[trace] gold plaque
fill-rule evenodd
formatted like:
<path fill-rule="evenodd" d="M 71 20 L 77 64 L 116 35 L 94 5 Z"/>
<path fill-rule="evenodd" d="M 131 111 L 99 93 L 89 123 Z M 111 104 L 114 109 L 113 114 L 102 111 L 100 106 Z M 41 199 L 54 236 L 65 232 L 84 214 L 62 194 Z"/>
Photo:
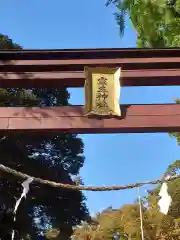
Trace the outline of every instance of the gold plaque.
<path fill-rule="evenodd" d="M 120 80 L 119 82 L 121 70 L 120 68 L 93 68 L 85 67 L 85 87 L 84 85 L 85 91 L 85 115 L 89 115 L 110 116 L 121 116 L 120 105 Z"/>

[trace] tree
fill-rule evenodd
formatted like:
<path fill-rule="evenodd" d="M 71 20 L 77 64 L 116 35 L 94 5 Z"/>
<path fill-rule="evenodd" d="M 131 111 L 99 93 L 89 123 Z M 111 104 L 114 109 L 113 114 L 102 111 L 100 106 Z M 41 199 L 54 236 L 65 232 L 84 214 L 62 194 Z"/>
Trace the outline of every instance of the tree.
<path fill-rule="evenodd" d="M 84 223 L 74 229 L 74 240 L 101 240 L 101 239 L 108 240 L 112 240 L 116 233 L 124 233 L 124 230 L 122 225 L 121 222 L 122 215 L 120 210 L 109 208 L 108 208 L 103 211 L 102 212 L 97 214 L 96 217 L 92 218 L 92 219 L 90 224 L 86 223 Z"/>
<path fill-rule="evenodd" d="M 180 42 L 180 0 L 145 0 L 109 0 L 106 5 L 115 4 L 117 9 L 117 13 L 115 13 L 116 20 L 120 28 L 120 32 L 123 36 L 125 25 L 126 15 L 128 15 L 131 22 L 133 26 L 137 33 L 137 47 L 151 47 L 155 48 L 162 47 L 178 47 Z"/>
<path fill-rule="evenodd" d="M 82 220 L 86 220 L 89 218 L 87 209 L 84 202 L 85 198 L 81 192 L 50 187 L 45 185 L 31 184 L 31 190 L 26 199 L 20 206 L 17 216 L 17 220 L 15 224 L 13 222 L 13 214 L 12 214 L 16 199 L 20 196 L 21 189 L 20 180 L 13 176 L 1 172 L 0 177 L 1 178 L 0 185 L 0 239 L 9 239 L 13 226 L 16 230 L 16 239 L 39 239 L 39 235 L 47 229 L 55 228 L 59 228 L 59 238 L 65 239 L 69 239 L 72 232 L 72 228 Z M 50 134 L 27 135 L 23 134 L 9 135 L 0 135 L 0 155 L 1 163 L 18 171 L 24 172 L 30 175 L 58 182 L 73 184 L 72 176 L 77 176 L 81 167 L 83 166 L 84 160 L 83 152 L 84 146 L 82 141 L 76 134 L 66 134 L 48 133 Z M 68 105 L 69 94 L 66 88 L 56 89 L 16 89 L 0 89 L 0 100 L 1 106 L 57 106 Z M 0 49 L 17 49 L 21 47 L 6 36 L 0 34 Z"/>
<path fill-rule="evenodd" d="M 132 204 L 128 204 L 123 206 L 119 209 L 108 208 L 96 215 L 96 216 L 89 225 L 86 223 L 76 228 L 75 229 L 74 233 L 76 237 L 75 240 L 87 239 L 96 240 L 103 239 L 108 240 L 112 240 L 115 233 L 118 232 L 122 239 L 135 240 L 139 240 L 141 235 L 140 226 L 140 213 L 139 204 L 137 200 Z M 143 198 L 142 205 L 143 227 L 144 232 L 144 236 L 146 240 L 153 240 L 157 239 L 162 240 L 178 240 L 180 231 L 180 189 L 180 179 L 176 179 L 168 183 L 168 190 L 172 198 L 172 204 L 169 211 L 167 215 L 160 213 L 158 205 L 159 197 L 159 192 L 161 185 L 156 186 L 153 190 L 149 192 L 147 196 Z M 177 174 L 180 169 L 180 159 L 169 166 L 164 174 L 165 175 L 173 176 Z"/>

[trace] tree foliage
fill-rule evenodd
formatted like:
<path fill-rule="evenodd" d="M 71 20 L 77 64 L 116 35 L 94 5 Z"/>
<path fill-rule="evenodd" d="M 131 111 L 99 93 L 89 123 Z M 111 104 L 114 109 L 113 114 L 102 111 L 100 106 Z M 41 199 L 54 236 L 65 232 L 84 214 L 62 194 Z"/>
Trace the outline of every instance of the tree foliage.
<path fill-rule="evenodd" d="M 45 185 L 32 184 L 31 189 L 25 201 L 20 206 L 17 216 L 17 220 L 15 224 L 13 222 L 13 210 L 17 199 L 20 195 L 22 189 L 20 180 L 15 177 L 1 172 L 0 177 L 0 239 L 4 240 L 8 240 L 14 227 L 16 231 L 16 239 L 40 239 L 40 235 L 48 229 L 55 228 L 59 229 L 59 239 L 69 239 L 72 232 L 72 228 L 82 220 L 88 220 L 88 211 L 84 202 L 85 198 L 80 191 L 73 191 L 50 187 Z M 33 135 L 28 135 L 22 134 L 12 135 L 0 135 L 0 163 L 30 175 L 58 182 L 73 184 L 77 184 L 72 180 L 72 176 L 78 176 L 80 168 L 83 166 L 84 160 L 83 152 L 84 146 L 82 141 L 76 134 L 63 134 L 51 133 L 44 135 L 39 134 Z M 55 106 L 68 105 L 69 94 L 66 88 L 56 89 L 18 89 L 0 89 L 0 106 Z M 6 36 L 0 33 L 0 50 L 11 49 L 18 49 L 22 48 Z"/>
<path fill-rule="evenodd" d="M 117 23 L 120 27 L 120 33 L 123 34 L 125 27 L 126 20 L 125 16 L 128 16 L 133 26 L 137 33 L 137 47 L 151 47 L 155 48 L 164 47 L 178 47 L 180 42 L 180 0 L 109 0 L 107 2 L 107 6 L 111 4 L 115 4 L 117 11 L 115 14 Z"/>
<path fill-rule="evenodd" d="M 139 205 L 136 200 L 135 203 L 122 206 L 120 209 L 114 209 L 110 208 L 106 209 L 101 213 L 96 215 L 91 224 L 83 223 L 83 225 L 76 228 L 74 232 L 75 237 L 73 238 L 76 240 L 100 240 L 98 239 L 112 240 L 115 233 L 119 232 L 122 239 L 134 240 L 138 240 L 141 238 L 140 225 L 140 220 Z M 142 201 L 143 205 L 142 207 L 143 217 L 143 225 L 144 235 L 146 240 L 153 240 L 157 239 L 162 240 L 178 240 L 180 235 L 180 178 L 172 181 L 168 184 L 169 192 L 172 198 L 172 204 L 167 216 L 159 212 L 158 205 L 157 203 L 159 199 L 158 195 L 160 186 L 157 186 L 154 190 L 149 192 L 144 201 Z M 165 174 L 172 176 L 175 174 L 177 174 L 180 169 L 180 160 L 176 160 L 173 164 L 169 166 Z"/>

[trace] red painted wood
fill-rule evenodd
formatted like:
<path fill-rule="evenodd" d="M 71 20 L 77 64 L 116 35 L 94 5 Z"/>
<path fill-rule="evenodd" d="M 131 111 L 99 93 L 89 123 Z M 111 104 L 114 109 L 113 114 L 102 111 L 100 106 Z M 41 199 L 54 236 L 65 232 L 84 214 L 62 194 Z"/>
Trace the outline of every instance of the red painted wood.
<path fill-rule="evenodd" d="M 85 80 L 85 76 L 84 72 L 74 72 L 36 72 L 32 73 L 28 72 L 24 74 L 25 73 L 16 73 L 8 72 L 4 73 L 0 72 L 0 87 L 25 87 L 29 88 L 38 87 L 60 87 L 64 86 L 71 87 L 83 87 Z M 180 85 L 180 69 L 166 69 L 168 70 L 160 69 L 141 69 L 137 70 L 122 70 L 120 81 L 122 86 L 161 86 L 161 85 L 165 86 Z"/>
<path fill-rule="evenodd" d="M 5 131 L 10 133 L 21 132 L 25 133 L 27 132 L 42 133 L 52 131 L 59 132 L 82 133 L 84 134 L 89 133 L 126 133 L 159 132 L 180 131 L 180 104 L 161 104 L 159 105 L 122 105 L 121 107 L 123 116 L 120 118 L 102 119 L 83 117 L 83 106 L 74 106 L 51 108 L 20 108 L 22 107 L 14 108 L 0 108 L 0 131 Z"/>

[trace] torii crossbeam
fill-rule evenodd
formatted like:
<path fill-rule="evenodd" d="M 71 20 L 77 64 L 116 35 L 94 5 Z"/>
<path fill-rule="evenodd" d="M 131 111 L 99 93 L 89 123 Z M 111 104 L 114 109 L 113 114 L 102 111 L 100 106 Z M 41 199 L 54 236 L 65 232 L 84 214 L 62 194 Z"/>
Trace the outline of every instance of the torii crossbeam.
<path fill-rule="evenodd" d="M 121 67 L 122 71 L 121 78 L 121 86 L 163 86 L 180 85 L 180 47 L 173 49 L 87 49 L 65 50 L 24 50 L 0 51 L 0 87 L 23 87 L 27 88 L 38 87 L 83 87 L 85 81 L 84 66 L 92 66 Z M 16 108 L 12 107 L 8 108 L 0 108 L 0 131 L 5 131 L 9 133 L 21 132 L 46 132 L 53 131 L 77 133 L 132 133 L 157 132 L 180 131 L 180 105 L 176 104 L 163 104 L 135 105 L 121 105 L 122 115 L 120 118 L 90 118 L 83 115 L 83 106 L 73 106 L 49 108 Z"/>

